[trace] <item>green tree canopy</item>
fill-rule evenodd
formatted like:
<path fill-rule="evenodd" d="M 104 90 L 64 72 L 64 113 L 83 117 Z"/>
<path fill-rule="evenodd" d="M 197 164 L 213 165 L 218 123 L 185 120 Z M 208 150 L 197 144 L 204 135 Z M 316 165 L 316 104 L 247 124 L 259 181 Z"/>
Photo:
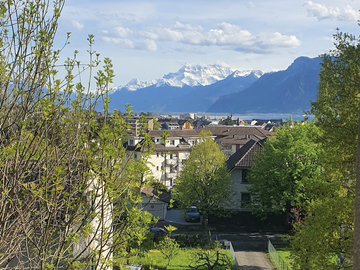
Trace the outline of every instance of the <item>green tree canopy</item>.
<path fill-rule="evenodd" d="M 352 253 L 353 247 L 354 213 L 355 181 L 355 169 L 356 159 L 358 116 L 360 85 L 360 47 L 359 39 L 354 36 L 338 32 L 335 36 L 335 49 L 328 54 L 323 55 L 322 71 L 321 69 L 317 100 L 313 102 L 311 111 L 316 117 L 317 125 L 322 131 L 321 141 L 324 148 L 324 155 L 321 156 L 322 170 L 318 183 L 313 189 L 314 198 L 308 208 L 308 216 L 303 224 L 299 224 L 295 235 L 292 241 L 293 253 L 297 269 L 334 269 L 339 268 L 344 269 L 352 267 L 353 259 Z"/>
<path fill-rule="evenodd" d="M 265 143 L 261 152 L 256 156 L 254 164 L 250 171 L 248 180 L 251 185 L 248 190 L 252 193 L 253 201 L 253 208 L 257 214 L 265 215 L 269 212 L 282 212 L 287 211 L 288 215 L 292 207 L 302 206 L 311 199 L 311 193 L 308 192 L 307 187 L 320 173 L 319 154 L 321 150 L 317 141 L 320 132 L 318 128 L 313 124 L 305 122 L 297 122 L 283 127 L 276 130 L 276 135 L 269 137 Z"/>
<path fill-rule="evenodd" d="M 210 131 L 202 131 L 200 142 L 195 145 L 192 150 L 189 157 L 185 162 L 180 176 L 177 180 L 174 192 L 175 198 L 181 202 L 183 206 L 188 207 L 194 202 L 198 202 L 197 206 L 200 212 L 203 216 L 203 220 L 204 230 L 206 225 L 208 214 L 217 212 L 217 210 L 222 209 L 228 199 L 231 188 L 231 178 L 225 163 L 225 156 L 221 151 L 216 143 L 211 136 Z"/>
<path fill-rule="evenodd" d="M 89 35 L 89 61 L 86 65 L 76 59 L 77 52 L 62 65 L 58 61 L 61 50 L 53 49 L 58 23 L 65 1 L 34 0 L 30 1 L 14 0 L 0 1 L 0 191 L 0 269 L 89 269 L 103 269 L 112 263 L 114 246 L 121 248 L 142 237 L 143 231 L 150 219 L 147 215 L 136 210 L 140 197 L 140 188 L 144 183 L 139 180 L 138 174 L 127 155 L 123 146 L 126 139 L 127 126 L 119 114 L 107 115 L 107 93 L 114 76 L 110 59 L 101 59 L 94 49 L 94 37 Z M 97 121 L 94 109 L 100 98 L 104 100 L 105 118 L 101 121 Z M 134 213 L 120 223 L 117 218 L 125 212 Z M 58 73 L 59 68 L 65 68 L 66 74 L 62 79 Z M 84 78 L 84 71 L 94 74 L 94 78 Z"/>

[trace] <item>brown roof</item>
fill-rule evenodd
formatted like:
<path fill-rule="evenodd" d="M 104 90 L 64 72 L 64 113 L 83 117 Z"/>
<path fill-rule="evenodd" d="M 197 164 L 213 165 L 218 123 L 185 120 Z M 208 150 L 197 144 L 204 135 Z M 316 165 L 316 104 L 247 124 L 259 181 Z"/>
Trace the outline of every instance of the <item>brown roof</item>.
<path fill-rule="evenodd" d="M 252 139 L 256 141 L 258 141 L 264 138 L 265 137 L 260 137 L 256 135 L 231 135 L 225 137 L 219 136 L 216 140 L 216 142 L 223 144 L 230 145 L 245 145 L 248 141 Z"/>
<path fill-rule="evenodd" d="M 175 130 L 168 130 L 170 137 L 199 137 L 200 135 L 200 130 L 183 130 L 177 129 Z M 150 130 L 149 133 L 151 137 L 161 137 L 161 135 L 163 131 L 161 130 Z"/>
<path fill-rule="evenodd" d="M 203 129 L 210 130 L 215 136 L 219 136 L 240 135 L 255 135 L 259 137 L 263 138 L 267 137 L 271 135 L 271 132 L 262 129 L 258 127 L 248 126 L 235 126 L 237 127 L 231 126 L 207 126 Z"/>
<path fill-rule="evenodd" d="M 265 139 L 260 141 L 256 141 L 252 139 L 234 153 L 227 161 L 227 166 L 229 170 L 231 170 L 235 167 L 243 167 L 247 168 L 252 167 L 254 161 L 255 155 L 261 151 L 261 148 L 265 140 Z"/>

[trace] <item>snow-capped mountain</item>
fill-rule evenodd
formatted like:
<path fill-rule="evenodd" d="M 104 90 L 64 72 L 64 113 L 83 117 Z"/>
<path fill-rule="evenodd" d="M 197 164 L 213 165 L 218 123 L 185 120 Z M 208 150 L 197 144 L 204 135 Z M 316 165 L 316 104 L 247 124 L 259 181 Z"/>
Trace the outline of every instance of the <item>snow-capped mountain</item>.
<path fill-rule="evenodd" d="M 240 77 L 244 77 L 248 76 L 252 74 L 256 77 L 259 78 L 264 74 L 264 72 L 260 70 L 245 70 L 241 71 L 237 70 L 232 74 L 231 74 L 233 78 Z"/>
<path fill-rule="evenodd" d="M 153 85 L 157 84 L 157 80 L 154 79 L 149 81 L 144 82 L 139 80 L 140 79 L 134 78 L 125 85 L 124 88 L 127 88 L 129 90 L 134 91 L 138 89 L 147 87 Z"/>
<path fill-rule="evenodd" d="M 209 66 L 193 65 L 188 64 L 180 68 L 178 72 L 166 74 L 163 78 L 162 81 L 172 86 L 182 87 L 185 85 L 192 87 L 201 85 L 203 86 L 210 85 L 220 80 L 223 80 L 231 74 L 237 70 L 229 67 L 225 67 L 220 65 L 207 65 Z"/>
<path fill-rule="evenodd" d="M 124 86 L 120 86 L 114 91 L 121 89 L 126 89 L 132 91 L 143 88 L 148 87 L 153 85 L 157 87 L 164 85 L 183 88 L 181 87 L 188 86 L 192 87 L 199 86 L 205 86 L 213 84 L 228 77 L 230 74 L 234 77 L 243 77 L 247 76 L 252 73 L 258 78 L 264 73 L 261 71 L 254 71 L 248 70 L 244 71 L 240 71 L 233 68 L 215 64 L 211 65 L 196 65 L 186 64 L 177 71 L 173 73 L 169 73 L 165 75 L 160 79 L 155 79 L 148 81 L 144 82 L 137 79 L 133 79 L 128 83 Z"/>
<path fill-rule="evenodd" d="M 111 98 L 110 109 L 122 109 L 127 102 L 133 106 L 134 111 L 180 111 L 204 111 L 212 105 L 220 96 L 231 93 L 237 92 L 243 90 L 259 79 L 263 72 L 259 71 L 239 71 L 233 68 L 216 65 L 200 66 L 202 65 L 191 65 L 187 64 L 174 73 L 169 73 L 165 75 L 160 79 L 145 82 L 135 79 L 132 80 L 126 85 L 113 90 L 109 96 Z"/>
<path fill-rule="evenodd" d="M 177 72 L 167 74 L 161 79 L 144 82 L 134 79 L 125 86 L 110 93 L 110 110 L 117 109 L 122 111 L 126 104 L 130 104 L 135 112 L 204 112 L 202 111 L 229 113 L 289 113 L 307 110 L 311 101 L 316 99 L 318 76 L 321 66 L 321 58 L 298 57 L 287 70 L 263 74 L 261 71 L 240 71 L 218 65 L 202 66 L 196 66 L 186 65 Z"/>

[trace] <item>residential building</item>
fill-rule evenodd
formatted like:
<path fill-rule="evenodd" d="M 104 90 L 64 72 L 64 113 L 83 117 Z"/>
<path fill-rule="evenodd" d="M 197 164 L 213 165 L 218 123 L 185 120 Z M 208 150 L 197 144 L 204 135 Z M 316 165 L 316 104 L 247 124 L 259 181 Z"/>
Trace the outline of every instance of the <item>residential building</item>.
<path fill-rule="evenodd" d="M 233 187 L 233 192 L 231 202 L 231 208 L 236 210 L 245 211 L 249 210 L 247 206 L 251 200 L 251 195 L 247 189 L 250 185 L 247 178 L 248 171 L 253 165 L 256 154 L 260 152 L 262 147 L 265 140 L 258 140 L 250 139 L 247 143 L 237 150 L 227 161 L 227 166 L 231 174 L 232 181 Z"/>
<path fill-rule="evenodd" d="M 140 121 L 140 117 L 135 116 L 137 117 L 132 117 L 126 120 L 130 127 L 130 132 L 131 134 L 136 136 L 140 136 L 143 131 L 152 130 L 153 130 L 154 123 L 154 119 L 152 118 L 146 118 L 146 122 L 144 127 L 144 124 Z"/>
<path fill-rule="evenodd" d="M 170 189 L 176 184 L 176 180 L 179 176 L 182 169 L 184 160 L 188 159 L 192 148 L 200 138 L 200 130 L 182 130 L 179 129 L 175 130 L 168 130 L 169 136 L 164 144 L 161 136 L 164 131 L 157 131 L 153 130 L 148 132 L 154 143 L 153 151 L 148 158 L 148 165 L 155 179 L 157 179 L 169 189 Z M 146 149 L 142 146 L 143 137 L 135 136 L 129 136 L 126 146 L 127 151 L 131 153 L 135 158 L 139 158 Z"/>
<path fill-rule="evenodd" d="M 196 113 L 183 113 L 185 114 L 180 114 L 180 118 L 182 119 L 186 119 L 190 118 L 194 120 L 196 119 L 197 115 Z"/>
<path fill-rule="evenodd" d="M 193 122 L 195 121 L 190 118 L 188 119 L 182 119 L 178 120 L 179 128 L 183 130 L 190 129 L 194 129 Z"/>
<path fill-rule="evenodd" d="M 150 187 L 149 187 L 141 189 L 142 195 L 142 201 L 139 205 L 139 208 L 150 213 L 156 218 L 159 220 L 164 220 L 166 216 L 167 210 L 167 208 L 170 203 L 171 196 L 169 192 L 162 190 L 164 191 L 157 192 L 154 188 Z"/>
<path fill-rule="evenodd" d="M 239 149 L 252 139 L 252 140 L 259 141 L 264 139 L 271 135 L 272 133 L 259 127 L 243 126 L 227 126 L 220 125 L 216 126 L 207 126 L 203 129 L 209 130 L 216 138 L 215 140 L 218 144 L 223 153 L 229 157 L 233 154 Z"/>

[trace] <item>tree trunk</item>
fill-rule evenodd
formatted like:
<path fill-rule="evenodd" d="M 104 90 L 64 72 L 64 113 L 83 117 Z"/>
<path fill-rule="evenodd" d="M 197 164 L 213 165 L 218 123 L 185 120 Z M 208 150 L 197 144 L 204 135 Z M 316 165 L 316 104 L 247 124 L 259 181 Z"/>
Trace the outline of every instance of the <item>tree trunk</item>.
<path fill-rule="evenodd" d="M 360 270 L 360 135 L 360 105 L 359 108 L 358 130 L 358 142 L 357 151 L 356 172 L 356 187 L 355 206 L 354 204 L 355 212 L 354 232 L 353 251 L 353 270 Z"/>

